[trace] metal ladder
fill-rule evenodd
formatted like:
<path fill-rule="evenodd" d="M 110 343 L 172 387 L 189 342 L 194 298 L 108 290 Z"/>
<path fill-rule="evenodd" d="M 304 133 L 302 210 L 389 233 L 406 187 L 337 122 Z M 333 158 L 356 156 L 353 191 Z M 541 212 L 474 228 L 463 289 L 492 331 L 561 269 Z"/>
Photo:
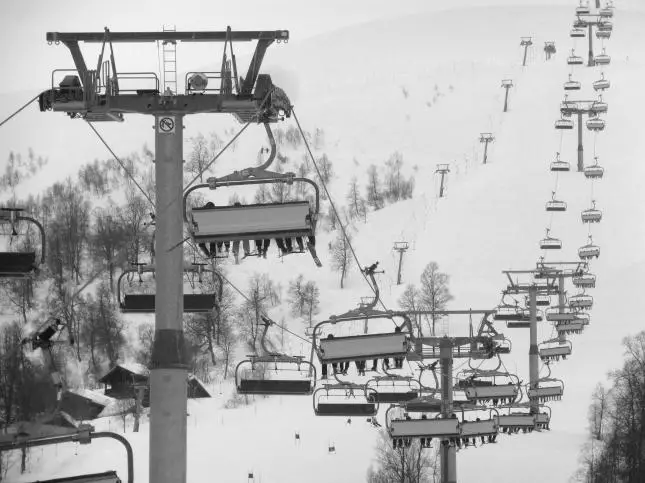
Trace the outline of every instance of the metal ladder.
<path fill-rule="evenodd" d="M 162 45 L 163 75 L 163 93 L 165 93 L 169 90 L 173 95 L 177 95 L 177 76 L 176 53 L 176 41 L 163 41 Z M 163 25 L 163 32 L 175 32 L 176 28 L 175 25 Z"/>

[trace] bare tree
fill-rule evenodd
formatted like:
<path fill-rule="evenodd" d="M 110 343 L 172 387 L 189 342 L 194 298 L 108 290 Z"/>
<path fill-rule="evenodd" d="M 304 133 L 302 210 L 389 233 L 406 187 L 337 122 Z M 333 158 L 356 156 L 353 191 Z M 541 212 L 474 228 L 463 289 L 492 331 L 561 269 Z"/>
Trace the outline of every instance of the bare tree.
<path fill-rule="evenodd" d="M 348 192 L 346 196 L 348 204 L 347 208 L 350 219 L 354 220 L 361 219 L 366 223 L 367 209 L 366 201 L 360 193 L 360 192 L 356 175 L 351 179 Z"/>
<path fill-rule="evenodd" d="M 383 209 L 384 203 L 384 196 L 380 179 L 377 167 L 372 164 L 368 169 L 368 180 L 366 188 L 366 196 L 367 204 L 375 210 Z"/>
<path fill-rule="evenodd" d="M 344 281 L 348 271 L 353 262 L 353 259 L 350 246 L 351 236 L 350 232 L 346 229 L 345 232 L 349 240 L 344 235 L 342 231 L 338 231 L 336 238 L 331 247 L 331 259 L 332 269 L 340 273 L 340 288 L 344 289 Z"/>
<path fill-rule="evenodd" d="M 398 301 L 400 307 L 406 311 L 419 311 L 423 309 L 423 303 L 420 291 L 418 290 L 414 284 L 408 284 Z M 415 314 L 413 318 L 414 324 L 419 332 L 421 332 L 421 315 Z"/>
<path fill-rule="evenodd" d="M 421 283 L 420 291 L 421 295 L 421 299 L 424 309 L 431 311 L 439 311 L 445 309 L 449 301 L 453 299 L 448 287 L 449 279 L 448 275 L 439 271 L 438 263 L 434 262 L 430 262 L 425 267 L 420 279 Z M 436 321 L 439 317 L 433 314 L 431 317 L 432 323 L 432 334 L 435 335 L 435 329 Z"/>
<path fill-rule="evenodd" d="M 94 254 L 98 259 L 106 261 L 109 278 L 109 284 L 111 292 L 114 293 L 114 275 L 124 250 L 127 239 L 127 234 L 123 225 L 119 223 L 121 216 L 121 211 L 119 207 L 111 204 L 104 208 L 99 208 L 95 210 L 95 216 L 93 228 L 93 233 L 90 238 L 91 240 L 91 248 Z"/>
<path fill-rule="evenodd" d="M 439 483 L 440 479 L 438 472 L 438 449 L 422 448 L 418 440 L 414 439 L 409 447 L 394 448 L 390 438 L 386 431 L 380 430 L 376 453 L 377 468 L 370 467 L 367 474 L 367 483 Z"/>

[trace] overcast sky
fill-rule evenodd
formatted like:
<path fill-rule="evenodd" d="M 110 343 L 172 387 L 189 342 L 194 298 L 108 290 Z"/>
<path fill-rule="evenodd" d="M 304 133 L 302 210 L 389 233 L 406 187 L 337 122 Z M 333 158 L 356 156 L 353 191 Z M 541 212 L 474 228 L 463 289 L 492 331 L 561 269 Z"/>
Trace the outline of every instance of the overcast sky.
<path fill-rule="evenodd" d="M 363 22 L 431 10 L 442 10 L 468 6 L 543 4 L 575 5 L 576 0 L 458 0 L 350 0 L 246 0 L 242 2 L 230 1 L 197 0 L 184 2 L 164 0 L 111 0 L 108 4 L 85 0 L 67 0 L 57 4 L 47 0 L 10 0 L 3 7 L 3 13 L 0 17 L 0 39 L 5 47 L 1 53 L 4 75 L 0 77 L 0 92 L 35 90 L 49 86 L 49 71 L 54 68 L 72 67 L 71 58 L 66 48 L 46 45 L 45 36 L 46 31 L 102 31 L 106 25 L 113 31 L 148 31 L 161 30 L 163 24 L 175 24 L 178 30 L 224 30 L 229 24 L 233 29 L 262 30 L 289 29 L 292 43 L 320 33 Z"/>

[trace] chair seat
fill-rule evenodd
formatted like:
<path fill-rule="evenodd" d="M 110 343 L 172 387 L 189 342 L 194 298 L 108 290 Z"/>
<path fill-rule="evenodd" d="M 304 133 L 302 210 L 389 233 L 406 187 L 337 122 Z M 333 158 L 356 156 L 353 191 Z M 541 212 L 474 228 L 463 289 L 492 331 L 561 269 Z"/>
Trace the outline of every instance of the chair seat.
<path fill-rule="evenodd" d="M 358 403 L 340 403 L 336 404 L 332 403 L 319 403 L 316 408 L 316 414 L 323 416 L 327 415 L 332 416 L 370 416 L 376 414 L 376 405 L 373 403 Z"/>
<path fill-rule="evenodd" d="M 248 379 L 246 380 L 241 380 L 237 388 L 238 393 L 247 394 L 252 394 L 299 395 L 306 395 L 312 392 L 312 385 L 310 380 L 270 380 L 272 379 L 256 380 Z"/>
<path fill-rule="evenodd" d="M 125 313 L 139 312 L 140 313 L 155 313 L 155 294 L 126 294 L 121 305 L 121 311 Z M 216 300 L 214 294 L 184 294 L 184 313 L 193 313 L 208 312 L 214 309 Z"/>
<path fill-rule="evenodd" d="M 16 253 L 12 252 L 0 252 L 0 277 L 21 277 L 29 275 L 37 269 L 35 252 Z"/>

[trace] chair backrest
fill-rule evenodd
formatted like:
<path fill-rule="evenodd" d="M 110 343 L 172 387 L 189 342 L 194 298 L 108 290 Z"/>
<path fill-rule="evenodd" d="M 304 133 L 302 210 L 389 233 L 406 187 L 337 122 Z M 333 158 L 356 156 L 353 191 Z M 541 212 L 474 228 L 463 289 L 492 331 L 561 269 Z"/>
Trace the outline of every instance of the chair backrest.
<path fill-rule="evenodd" d="M 326 338 L 320 340 L 320 347 L 319 356 L 322 362 L 329 362 L 349 360 L 357 360 L 375 358 L 399 356 L 404 356 L 407 352 L 408 346 L 406 333 L 392 333 L 388 334 L 375 334 L 334 338 L 330 339 Z"/>
<path fill-rule="evenodd" d="M 193 236 L 197 242 L 212 242 L 234 240 L 277 238 L 314 235 L 315 222 L 312 218 L 309 202 L 305 201 L 293 201 L 295 202 L 259 204 L 235 206 L 223 206 L 212 208 L 193 208 L 192 212 Z"/>
<path fill-rule="evenodd" d="M 35 252 L 0 252 L 0 277 L 23 276 L 30 274 L 36 269 L 36 256 Z"/>
<path fill-rule="evenodd" d="M 151 313 L 155 313 L 155 294 L 125 294 L 121 306 L 122 312 L 126 313 L 130 312 Z M 214 294 L 184 294 L 184 313 L 195 313 L 210 312 L 214 308 L 216 300 Z"/>

